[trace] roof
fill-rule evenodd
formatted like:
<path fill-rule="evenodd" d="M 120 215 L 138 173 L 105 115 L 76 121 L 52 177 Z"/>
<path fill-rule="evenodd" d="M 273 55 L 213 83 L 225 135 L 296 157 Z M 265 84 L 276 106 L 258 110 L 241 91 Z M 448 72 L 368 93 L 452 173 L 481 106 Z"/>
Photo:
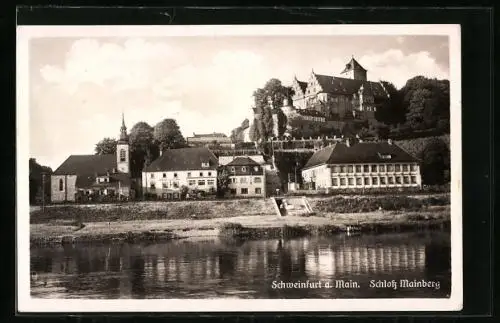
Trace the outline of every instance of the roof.
<path fill-rule="evenodd" d="M 259 166 L 259 163 L 250 158 L 245 156 L 246 157 L 237 157 L 227 164 L 227 166 Z"/>
<path fill-rule="evenodd" d="M 345 69 L 340 74 L 345 73 L 351 70 L 359 70 L 368 71 L 362 67 L 354 58 L 353 56 L 352 59 L 346 64 Z"/>
<path fill-rule="evenodd" d="M 381 83 L 377 82 L 359 80 L 347 78 L 336 77 L 327 75 L 315 74 L 317 80 L 324 92 L 338 94 L 351 95 L 358 92 L 362 84 L 366 95 L 367 94 L 379 98 L 387 98 L 387 94 Z"/>
<path fill-rule="evenodd" d="M 216 169 L 218 165 L 218 159 L 207 147 L 200 147 L 198 148 L 191 148 L 169 149 L 164 151 L 161 156 L 154 161 L 143 170 L 147 172 L 162 171 L 172 171 L 195 170 L 202 170 L 202 162 L 209 162 L 209 166 L 208 169 Z"/>
<path fill-rule="evenodd" d="M 362 163 L 383 163 L 406 162 L 418 162 L 418 159 L 411 155 L 395 144 L 390 144 L 387 142 L 364 142 L 352 144 L 349 148 L 345 143 L 339 142 L 320 150 L 313 154 L 306 164 L 304 168 L 305 169 L 324 164 Z M 384 155 L 390 155 L 390 159 L 385 159 L 381 157 Z"/>
<path fill-rule="evenodd" d="M 205 134 L 197 134 L 193 133 L 193 137 L 192 138 L 209 137 L 226 137 L 228 136 L 223 133 L 219 133 L 213 132 L 215 133 Z"/>
<path fill-rule="evenodd" d="M 104 155 L 72 155 L 67 158 L 56 170 L 53 174 L 56 175 L 86 175 L 103 174 L 107 172 L 112 170 L 117 167 L 116 162 L 116 158 L 115 154 L 108 154 Z"/>
<path fill-rule="evenodd" d="M 117 188 L 121 186 L 130 186 L 131 182 L 128 174 L 118 173 L 110 174 L 110 182 L 101 183 L 97 183 L 95 175 L 83 175 L 77 176 L 76 183 L 76 187 L 81 188 L 98 188 L 115 187 Z"/>

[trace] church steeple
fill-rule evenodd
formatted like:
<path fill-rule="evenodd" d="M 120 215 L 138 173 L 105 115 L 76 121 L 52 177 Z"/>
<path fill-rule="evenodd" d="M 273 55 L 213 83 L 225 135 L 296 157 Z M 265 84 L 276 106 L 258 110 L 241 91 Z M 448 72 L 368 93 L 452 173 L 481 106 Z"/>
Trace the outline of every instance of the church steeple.
<path fill-rule="evenodd" d="M 126 129 L 124 118 L 124 114 L 122 111 L 122 124 L 120 130 L 120 134 L 119 141 L 126 142 L 128 142 L 127 127 Z"/>
<path fill-rule="evenodd" d="M 359 62 L 357 62 L 353 54 L 351 60 L 347 63 L 344 69 L 341 73 L 342 74 L 347 74 L 348 77 L 353 79 L 365 81 L 367 80 L 367 70 L 362 67 Z"/>

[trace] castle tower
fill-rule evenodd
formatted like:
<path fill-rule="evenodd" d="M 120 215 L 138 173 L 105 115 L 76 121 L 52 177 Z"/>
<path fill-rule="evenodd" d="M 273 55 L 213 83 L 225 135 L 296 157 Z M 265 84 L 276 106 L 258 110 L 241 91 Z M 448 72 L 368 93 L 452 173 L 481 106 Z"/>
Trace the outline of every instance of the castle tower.
<path fill-rule="evenodd" d="M 341 73 L 341 74 L 345 74 L 347 78 L 349 78 L 357 80 L 366 81 L 367 79 L 367 70 L 362 67 L 354 58 L 354 55 L 348 63 L 347 63 L 345 68 Z"/>
<path fill-rule="evenodd" d="M 120 134 L 119 139 L 117 143 L 116 155 L 117 159 L 117 169 L 119 173 L 126 173 L 126 174 L 130 173 L 130 154 L 129 139 L 127 133 L 127 129 L 125 125 L 124 116 L 122 112 L 122 125 L 120 129 Z"/>

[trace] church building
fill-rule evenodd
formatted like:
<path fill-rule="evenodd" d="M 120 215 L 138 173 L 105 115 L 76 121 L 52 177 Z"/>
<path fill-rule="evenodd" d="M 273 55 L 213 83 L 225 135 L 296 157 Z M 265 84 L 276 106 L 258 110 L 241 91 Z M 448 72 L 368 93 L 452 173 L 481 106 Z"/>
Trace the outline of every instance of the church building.
<path fill-rule="evenodd" d="M 115 154 L 93 155 L 71 155 L 59 166 L 51 176 L 51 201 L 55 203 L 60 202 L 68 202 L 89 201 L 98 200 L 103 198 L 116 199 L 126 199 L 130 197 L 132 192 L 131 188 L 130 169 L 130 149 L 128 136 L 123 115 L 122 116 L 122 124 Z"/>

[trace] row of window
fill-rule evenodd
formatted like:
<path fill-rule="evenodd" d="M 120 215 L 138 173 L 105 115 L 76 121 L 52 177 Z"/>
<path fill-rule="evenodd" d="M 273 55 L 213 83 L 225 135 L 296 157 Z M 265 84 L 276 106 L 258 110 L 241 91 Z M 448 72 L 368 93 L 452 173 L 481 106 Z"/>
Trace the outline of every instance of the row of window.
<path fill-rule="evenodd" d="M 197 184 L 199 186 L 203 186 L 207 185 L 210 186 L 214 186 L 215 184 L 215 180 L 197 180 L 199 181 L 193 180 L 189 180 L 188 183 L 189 186 L 193 186 Z M 179 184 L 177 182 L 173 182 L 175 183 L 172 183 L 171 187 L 175 188 L 179 188 Z M 155 183 L 150 183 L 150 187 L 151 189 L 155 189 L 156 187 Z M 162 183 L 162 187 L 163 189 L 167 189 L 168 187 L 167 183 Z"/>
<path fill-rule="evenodd" d="M 253 183 L 262 183 L 262 181 L 261 177 L 253 177 Z M 246 177 L 239 177 L 240 180 L 239 183 L 247 183 L 248 178 Z M 232 183 L 236 183 L 238 182 L 236 177 L 232 177 L 231 179 L 230 177 L 230 182 Z M 249 182 L 252 183 L 252 178 L 250 178 Z"/>
<path fill-rule="evenodd" d="M 243 166 L 240 168 L 241 172 L 247 172 L 247 167 L 245 166 Z M 230 167 L 230 172 L 234 173 L 236 170 L 236 168 L 234 167 Z M 259 167 L 258 166 L 254 166 L 254 170 L 255 172 L 259 171 Z"/>
<path fill-rule="evenodd" d="M 388 185 L 399 184 L 417 184 L 417 176 L 389 176 L 387 177 L 370 177 L 344 178 L 346 177 L 338 178 L 332 178 L 332 186 L 347 186 L 347 185 L 351 186 L 358 185 L 356 186 L 377 185 L 385 185 L 390 184 Z"/>
<path fill-rule="evenodd" d="M 332 167 L 332 173 L 363 173 L 386 172 L 400 172 L 417 171 L 417 164 L 389 164 L 387 165 L 337 165 Z"/>
<path fill-rule="evenodd" d="M 240 190 L 240 194 L 244 195 L 248 194 L 248 188 L 241 188 Z M 255 188 L 254 191 L 255 194 L 262 194 L 262 189 L 260 188 Z M 230 189 L 230 193 L 233 195 L 236 195 L 237 193 L 237 189 Z"/>
<path fill-rule="evenodd" d="M 204 177 L 205 172 L 199 172 L 199 177 Z M 209 177 L 212 176 L 212 172 L 207 172 L 207 175 L 205 176 Z M 154 173 L 151 173 L 150 176 L 150 178 L 154 179 L 155 177 Z M 178 174 L 177 173 L 173 173 L 173 177 L 176 178 L 178 178 Z M 187 177 L 192 177 L 192 173 L 190 172 L 188 172 L 187 175 Z M 167 173 L 163 173 L 162 176 L 163 178 L 167 178 Z"/>

